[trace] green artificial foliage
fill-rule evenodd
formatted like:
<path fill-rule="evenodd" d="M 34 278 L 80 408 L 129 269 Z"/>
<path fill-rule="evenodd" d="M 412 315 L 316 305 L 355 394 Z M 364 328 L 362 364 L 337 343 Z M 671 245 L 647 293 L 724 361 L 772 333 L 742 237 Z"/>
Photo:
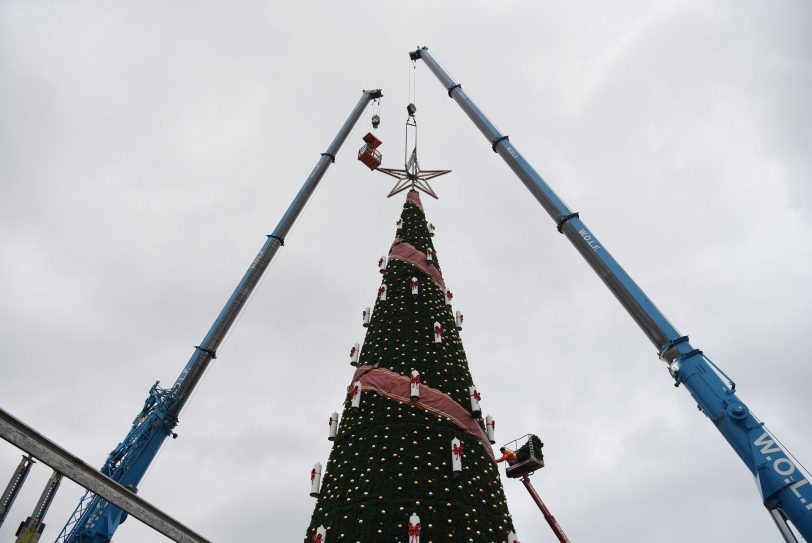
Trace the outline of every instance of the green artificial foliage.
<path fill-rule="evenodd" d="M 336 438 L 323 476 L 321 489 L 304 541 L 309 543 L 318 526 L 323 525 L 327 531 L 326 543 L 409 543 L 407 530 L 410 515 L 415 512 L 421 519 L 420 543 L 458 542 L 505 543 L 508 531 L 514 531 L 497 467 L 481 443 L 450 420 L 406 401 L 398 401 L 365 390 L 358 409 L 352 408 L 347 394 Z M 417 369 L 423 384 L 443 392 L 470 412 L 469 388 L 473 384 L 450 304 L 446 305 L 443 290 L 423 271 L 407 262 L 391 258 L 383 275 L 383 283 L 387 285 L 387 299 L 376 302 L 358 364 L 389 369 L 406 376 Z M 397 236 L 423 253 L 433 246 L 423 210 L 407 199 L 401 218 L 403 222 Z M 455 477 L 452 468 L 451 441 L 459 438 L 464 448 L 463 471 Z M 434 322 L 439 322 L 443 328 L 442 343 L 434 343 Z M 413 296 L 409 284 L 413 276 L 419 280 L 419 293 Z M 355 369 L 347 365 L 348 384 Z M 481 427 L 485 424 L 480 417 L 475 417 Z M 434 265 L 439 269 L 435 252 Z"/>
<path fill-rule="evenodd" d="M 537 460 L 543 460 L 543 455 L 542 450 L 543 444 L 538 436 L 532 434 L 524 445 L 523 445 L 515 452 L 517 459 L 517 463 L 530 459 L 531 453 Z"/>

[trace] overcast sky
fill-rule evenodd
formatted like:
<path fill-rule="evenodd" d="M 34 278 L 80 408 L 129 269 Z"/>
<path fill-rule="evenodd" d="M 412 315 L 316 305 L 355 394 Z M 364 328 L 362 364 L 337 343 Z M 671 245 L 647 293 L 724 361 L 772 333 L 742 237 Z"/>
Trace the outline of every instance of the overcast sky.
<path fill-rule="evenodd" d="M 812 8 L 807 1 L 441 2 L 59 2 L 2 0 L 0 11 L 0 406 L 96 466 L 124 436 L 154 380 L 172 383 L 364 88 L 383 88 L 381 137 L 385 166 L 402 165 L 405 106 L 409 100 L 409 51 L 425 43 L 474 100 L 586 223 L 673 323 L 736 381 L 742 398 L 804 463 L 812 465 L 812 430 L 809 416 L 812 232 Z M 780 541 L 749 473 L 683 388 L 676 389 L 652 345 L 430 73 L 421 63 L 415 73 L 422 166 L 454 170 L 435 184 L 440 200 L 423 199 L 448 284 L 466 318 L 462 337 L 485 412 L 496 418 L 499 443 L 531 431 L 543 436 L 547 467 L 533 477 L 536 487 L 574 542 Z M 340 406 L 349 379 L 348 348 L 363 339 L 360 311 L 373 303 L 379 280 L 376 259 L 388 250 L 404 198 L 387 199 L 388 177 L 367 171 L 354 157 L 373 112 L 365 113 L 183 414 L 177 440 L 167 443 L 141 487 L 140 495 L 216 542 L 301 540 L 315 502 L 308 495 L 310 466 L 328 457 L 327 417 Z M 520 540 L 546 543 L 554 537 L 519 482 L 504 481 Z M 0 534 L 6 542 L 31 510 L 51 471 L 38 464 Z M 48 517 L 44 541 L 52 541 L 76 504 L 82 489 L 65 481 Z M 116 534 L 116 543 L 161 542 L 164 538 L 132 518 Z M 21 452 L 3 441 L 0 445 L 0 488 L 18 463 Z"/>

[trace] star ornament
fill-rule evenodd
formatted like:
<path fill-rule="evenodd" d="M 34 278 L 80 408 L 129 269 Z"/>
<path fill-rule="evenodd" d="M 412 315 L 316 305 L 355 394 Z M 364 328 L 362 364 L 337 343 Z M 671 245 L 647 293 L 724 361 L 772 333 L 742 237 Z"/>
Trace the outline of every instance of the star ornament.
<path fill-rule="evenodd" d="M 376 170 L 381 172 L 397 179 L 395 186 L 393 187 L 387 197 L 391 197 L 399 193 L 408 189 L 417 189 L 438 200 L 438 197 L 427 181 L 451 172 L 451 170 L 421 170 L 417 159 L 416 148 L 412 153 L 404 169 L 380 168 Z"/>

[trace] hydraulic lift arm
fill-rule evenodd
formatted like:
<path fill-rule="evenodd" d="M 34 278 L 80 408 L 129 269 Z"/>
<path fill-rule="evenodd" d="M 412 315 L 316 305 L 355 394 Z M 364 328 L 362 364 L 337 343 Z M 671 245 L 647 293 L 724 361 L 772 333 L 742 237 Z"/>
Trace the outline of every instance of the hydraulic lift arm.
<path fill-rule="evenodd" d="M 216 351 L 242 309 L 309 199 L 368 104 L 383 95 L 379 89 L 365 91 L 327 149 L 321 157 L 275 229 L 267 239 L 208 332 L 183 369 L 173 386 L 167 389 L 159 387 L 157 381 L 151 388 L 142 410 L 137 415 L 127 436 L 111 452 L 101 470 L 102 473 L 126 488 L 134 492 L 163 443 L 168 436 L 177 437 L 173 432 L 181 411 L 212 359 L 216 358 Z M 74 543 L 107 543 L 126 516 L 119 508 L 88 491 L 57 538 L 57 542 Z"/>
<path fill-rule="evenodd" d="M 722 381 L 723 374 L 702 352 L 691 345 L 687 336 L 680 334 L 611 255 L 607 249 L 580 219 L 578 213 L 572 212 L 516 149 L 507 136 L 500 133 L 428 51 L 427 47 L 421 47 L 410 53 L 411 60 L 422 59 L 447 91 L 486 138 L 494 152 L 499 154 L 553 219 L 559 232 L 566 236 L 637 323 L 658 351 L 660 358 L 665 361 L 677 385 L 684 384 L 704 414 L 709 418 L 756 478 L 765 505 L 781 529 L 781 520 L 787 517 L 806 540 L 812 541 L 812 485 L 784 449 L 735 393 L 735 383 Z"/>

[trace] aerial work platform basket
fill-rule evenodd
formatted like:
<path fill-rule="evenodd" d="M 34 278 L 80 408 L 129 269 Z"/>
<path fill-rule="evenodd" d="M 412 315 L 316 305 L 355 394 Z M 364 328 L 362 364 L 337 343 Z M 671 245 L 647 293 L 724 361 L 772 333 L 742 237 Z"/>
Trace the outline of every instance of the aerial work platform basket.
<path fill-rule="evenodd" d="M 539 437 L 533 434 L 527 434 L 508 443 L 504 447 L 513 451 L 516 456 L 516 461 L 512 463 L 508 462 L 506 473 L 507 477 L 512 478 L 520 478 L 537 470 L 544 467 L 543 455 L 542 451 L 543 445 Z"/>
<path fill-rule="evenodd" d="M 376 149 L 383 143 L 379 139 L 370 132 L 368 132 L 363 138 L 365 144 L 359 151 L 357 159 L 372 170 L 376 169 L 381 165 L 382 159 L 382 154 Z"/>

